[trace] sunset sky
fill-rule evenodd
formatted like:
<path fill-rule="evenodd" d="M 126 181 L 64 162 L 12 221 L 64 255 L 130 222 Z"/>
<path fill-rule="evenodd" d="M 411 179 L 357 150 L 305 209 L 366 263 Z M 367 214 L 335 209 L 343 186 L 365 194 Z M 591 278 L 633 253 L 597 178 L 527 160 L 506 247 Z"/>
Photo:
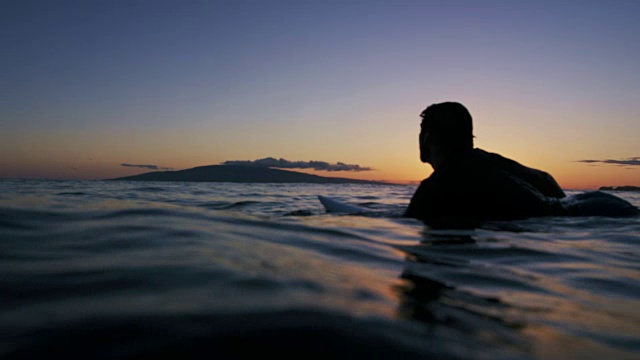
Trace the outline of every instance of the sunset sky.
<path fill-rule="evenodd" d="M 118 0 L 54 1 L 0 0 L 0 178 L 102 179 L 142 173 L 154 168 L 182 169 L 231 161 L 249 161 L 271 157 L 294 162 L 314 161 L 352 165 L 362 171 L 303 171 L 323 175 L 408 183 L 421 180 L 431 174 L 431 167 L 419 161 L 417 140 L 421 110 L 433 103 L 452 100 L 465 104 L 473 116 L 476 146 L 515 159 L 523 164 L 549 171 L 565 189 L 585 189 L 608 185 L 640 185 L 640 1 L 446 1 L 304 0 L 202 1 Z"/>

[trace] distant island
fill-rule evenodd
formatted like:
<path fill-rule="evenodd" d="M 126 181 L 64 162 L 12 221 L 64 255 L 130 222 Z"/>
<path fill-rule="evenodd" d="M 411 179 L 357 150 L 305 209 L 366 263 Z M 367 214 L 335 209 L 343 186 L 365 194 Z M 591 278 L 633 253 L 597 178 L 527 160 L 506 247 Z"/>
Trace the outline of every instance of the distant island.
<path fill-rule="evenodd" d="M 131 176 L 115 178 L 110 180 L 143 181 L 171 181 L 194 182 L 224 182 L 247 183 L 304 183 L 327 184 L 361 184 L 384 185 L 391 185 L 393 184 L 380 181 L 374 181 L 332 177 L 325 177 L 298 172 L 253 166 L 223 165 L 210 165 L 175 171 L 157 171 Z"/>
<path fill-rule="evenodd" d="M 636 186 L 632 186 L 626 185 L 628 186 L 619 186 L 615 187 L 611 186 L 603 186 L 599 188 L 599 190 L 612 191 L 640 191 L 640 187 Z"/>

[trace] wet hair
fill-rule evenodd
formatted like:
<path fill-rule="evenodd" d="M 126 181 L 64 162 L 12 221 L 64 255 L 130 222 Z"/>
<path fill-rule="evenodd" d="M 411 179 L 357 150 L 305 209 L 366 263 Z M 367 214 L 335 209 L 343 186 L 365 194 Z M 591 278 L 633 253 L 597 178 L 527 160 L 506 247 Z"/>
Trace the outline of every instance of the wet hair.
<path fill-rule="evenodd" d="M 422 127 L 431 134 L 432 138 L 439 144 L 447 147 L 453 150 L 469 150 L 473 148 L 473 131 L 472 118 L 466 107 L 459 103 L 455 102 L 445 102 L 430 105 L 421 113 L 422 121 Z"/>

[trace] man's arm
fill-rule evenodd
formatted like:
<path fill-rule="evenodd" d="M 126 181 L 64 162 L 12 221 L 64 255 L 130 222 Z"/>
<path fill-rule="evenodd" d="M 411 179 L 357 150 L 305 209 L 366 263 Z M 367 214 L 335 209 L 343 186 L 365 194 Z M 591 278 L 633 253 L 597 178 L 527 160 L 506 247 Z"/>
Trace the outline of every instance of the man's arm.
<path fill-rule="evenodd" d="M 547 197 L 558 198 L 562 198 L 566 196 L 562 189 L 553 177 L 547 172 L 525 166 L 513 160 L 494 153 L 490 153 L 483 150 L 477 149 L 479 154 L 499 169 L 508 173 L 512 176 L 516 177 L 529 184 L 543 195 Z"/>

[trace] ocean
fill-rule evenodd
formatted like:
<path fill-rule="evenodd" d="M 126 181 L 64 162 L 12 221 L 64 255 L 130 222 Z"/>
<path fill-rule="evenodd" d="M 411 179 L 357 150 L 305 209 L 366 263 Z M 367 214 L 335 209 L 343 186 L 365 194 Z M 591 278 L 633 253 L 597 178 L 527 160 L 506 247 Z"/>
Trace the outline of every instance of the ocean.
<path fill-rule="evenodd" d="M 172 357 L 230 359 L 248 356 L 290 358 L 317 356 L 329 358 L 414 359 L 640 359 L 640 218 L 554 217 L 490 223 L 473 230 L 430 229 L 417 220 L 400 217 L 416 186 L 401 185 L 267 184 L 92 181 L 0 180 L 0 357 L 4 359 L 47 358 L 70 356 L 96 359 Z M 318 194 L 375 210 L 363 215 L 327 214 L 318 200 Z M 636 206 L 640 206 L 640 193 L 615 192 Z"/>

